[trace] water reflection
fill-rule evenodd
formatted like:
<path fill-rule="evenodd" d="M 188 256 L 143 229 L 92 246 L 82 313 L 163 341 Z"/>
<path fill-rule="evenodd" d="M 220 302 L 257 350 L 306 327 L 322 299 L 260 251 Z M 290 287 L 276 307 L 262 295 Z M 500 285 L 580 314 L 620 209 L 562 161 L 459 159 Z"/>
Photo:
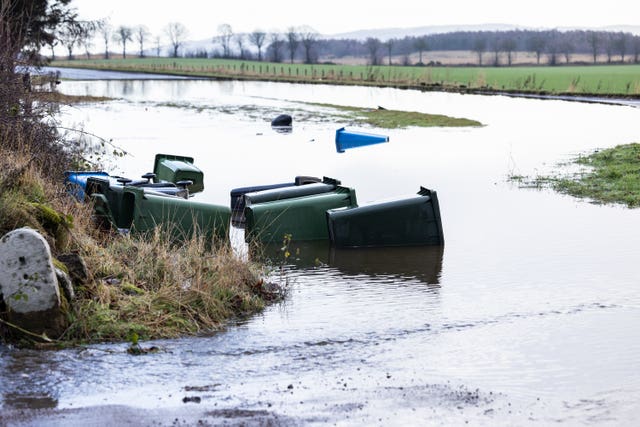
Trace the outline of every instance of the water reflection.
<path fill-rule="evenodd" d="M 277 133 L 284 134 L 288 134 L 292 133 L 293 129 L 293 127 L 291 126 L 272 126 L 272 130 L 273 130 Z"/>
<path fill-rule="evenodd" d="M 14 393 L 7 393 L 3 395 L 3 407 L 8 410 L 11 409 L 37 409 L 56 408 L 58 405 L 58 400 L 46 394 L 40 394 L 28 393 L 24 394 Z"/>
<path fill-rule="evenodd" d="M 254 248 L 251 255 L 255 259 L 268 262 L 273 265 L 282 265 L 293 266 L 299 269 L 311 269 L 326 266 L 336 269 L 346 280 L 350 277 L 366 275 L 373 277 L 382 277 L 400 280 L 415 279 L 427 285 L 439 285 L 442 266 L 444 247 L 438 246 L 403 247 L 347 249 L 339 249 L 332 247 L 328 241 L 312 241 L 310 242 L 292 242 L 287 249 L 290 254 L 285 261 L 284 249 L 283 245 L 277 244 L 262 245 L 259 249 Z"/>
<path fill-rule="evenodd" d="M 60 369 L 62 368 L 57 357 L 57 353 L 42 351 L 12 349 L 6 352 L 0 352 L 3 362 L 0 366 L 2 374 L 0 382 L 0 403 L 0 407 L 8 409 L 22 409 L 33 408 L 37 409 L 54 408 L 58 407 L 58 392 L 60 381 L 64 379 L 65 375 L 61 375 Z"/>

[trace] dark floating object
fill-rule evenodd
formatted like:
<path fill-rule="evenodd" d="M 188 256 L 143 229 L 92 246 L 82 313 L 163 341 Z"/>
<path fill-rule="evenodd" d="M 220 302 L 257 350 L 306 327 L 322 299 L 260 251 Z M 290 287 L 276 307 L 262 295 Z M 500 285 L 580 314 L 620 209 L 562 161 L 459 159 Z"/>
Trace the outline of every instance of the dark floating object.
<path fill-rule="evenodd" d="M 271 126 L 276 127 L 288 127 L 292 126 L 292 116 L 285 114 L 283 114 L 278 116 L 271 121 Z"/>
<path fill-rule="evenodd" d="M 353 131 L 346 131 L 344 127 L 336 131 L 335 143 L 337 152 L 341 153 L 348 149 L 387 142 L 389 141 L 389 136 Z"/>

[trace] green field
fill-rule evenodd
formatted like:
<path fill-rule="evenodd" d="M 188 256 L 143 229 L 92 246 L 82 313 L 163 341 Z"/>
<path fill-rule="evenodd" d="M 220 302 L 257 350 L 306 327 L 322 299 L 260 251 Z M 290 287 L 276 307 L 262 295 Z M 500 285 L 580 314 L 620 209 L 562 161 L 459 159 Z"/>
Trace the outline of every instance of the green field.
<path fill-rule="evenodd" d="M 629 65 L 509 67 L 426 67 L 404 66 L 371 66 L 316 64 L 296 64 L 216 59 L 158 58 L 136 58 L 129 59 L 55 61 L 51 64 L 55 66 L 174 74 L 205 77 L 243 79 L 350 84 L 423 88 L 427 90 L 443 90 L 479 92 L 484 91 L 498 91 L 562 95 L 587 95 L 640 97 L 640 65 Z"/>

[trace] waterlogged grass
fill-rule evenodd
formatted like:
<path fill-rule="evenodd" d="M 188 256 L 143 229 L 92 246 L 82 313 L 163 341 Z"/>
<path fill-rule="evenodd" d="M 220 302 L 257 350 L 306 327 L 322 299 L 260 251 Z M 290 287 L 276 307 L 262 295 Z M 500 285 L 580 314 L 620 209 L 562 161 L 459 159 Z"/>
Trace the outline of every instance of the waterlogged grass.
<path fill-rule="evenodd" d="M 528 186 L 539 187 L 549 186 L 557 191 L 577 197 L 589 199 L 594 202 L 601 203 L 623 204 L 631 208 L 640 207 L 640 144 L 632 143 L 598 151 L 575 159 L 575 163 L 583 168 L 580 172 L 567 176 L 543 176 L 530 179 L 520 176 L 512 176 L 511 180 Z"/>
<path fill-rule="evenodd" d="M 622 65 L 572 66 L 464 67 L 369 66 L 320 64 L 291 64 L 219 59 L 165 58 L 132 58 L 125 59 L 56 61 L 53 65 L 60 66 L 135 72 L 146 72 L 217 78 L 244 79 L 367 85 L 421 88 L 428 90 L 443 90 L 481 92 L 487 91 L 492 92 L 499 91 L 540 94 L 571 95 L 628 96 L 640 97 L 640 64 Z"/>
<path fill-rule="evenodd" d="M 480 122 L 464 118 L 456 118 L 443 115 L 430 114 L 417 112 L 384 109 L 384 108 L 371 109 L 349 106 L 342 106 L 330 104 L 324 104 L 314 103 L 313 105 L 330 108 L 346 113 L 345 117 L 353 123 L 358 124 L 366 124 L 377 127 L 387 129 L 404 128 L 412 126 L 419 127 L 455 127 L 482 126 Z"/>
<path fill-rule="evenodd" d="M 98 103 L 111 101 L 115 99 L 114 98 L 98 96 L 82 95 L 70 95 L 62 94 L 58 92 L 47 92 L 43 97 L 44 100 L 51 102 L 55 102 L 60 104 L 64 104 L 68 105 L 75 104 Z"/>
<path fill-rule="evenodd" d="M 299 103 L 288 109 L 288 113 L 294 118 L 295 122 L 324 122 L 331 121 L 337 124 L 352 125 L 367 125 L 385 129 L 391 129 L 404 128 L 412 126 L 421 127 L 458 127 L 483 126 L 480 122 L 464 118 L 457 118 L 441 115 L 416 112 L 384 109 L 380 108 L 376 109 L 316 103 Z M 246 105 L 234 107 L 219 105 L 195 105 L 186 103 L 168 102 L 161 103 L 148 103 L 156 107 L 163 107 L 195 110 L 200 113 L 204 111 L 214 111 L 226 114 L 241 114 L 252 120 L 269 121 L 268 117 L 275 117 L 282 113 L 281 109 L 253 105 Z M 323 109 L 321 114 L 314 108 L 309 107 L 319 107 Z"/>

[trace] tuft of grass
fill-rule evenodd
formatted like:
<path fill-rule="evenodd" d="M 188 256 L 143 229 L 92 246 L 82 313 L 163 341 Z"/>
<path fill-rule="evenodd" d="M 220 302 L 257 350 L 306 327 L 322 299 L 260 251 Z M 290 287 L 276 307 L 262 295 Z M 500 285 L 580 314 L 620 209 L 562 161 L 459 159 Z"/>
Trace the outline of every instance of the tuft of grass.
<path fill-rule="evenodd" d="M 597 150 L 591 154 L 580 156 L 574 160 L 574 163 L 584 167 L 581 171 L 572 175 L 540 176 L 530 180 L 519 177 L 511 180 L 517 182 L 526 182 L 537 188 L 544 187 L 550 187 L 557 191 L 577 197 L 588 199 L 596 203 L 613 204 L 623 204 L 630 208 L 640 207 L 640 143 L 632 143 L 601 150 Z"/>
<path fill-rule="evenodd" d="M 586 167 L 585 171 L 574 177 L 564 177 L 556 180 L 554 186 L 557 190 L 577 197 L 588 198 L 604 203 L 617 203 L 626 205 L 631 208 L 640 207 L 640 144 L 632 143 L 598 151 L 586 156 L 582 156 L 576 159 L 576 163 Z"/>

